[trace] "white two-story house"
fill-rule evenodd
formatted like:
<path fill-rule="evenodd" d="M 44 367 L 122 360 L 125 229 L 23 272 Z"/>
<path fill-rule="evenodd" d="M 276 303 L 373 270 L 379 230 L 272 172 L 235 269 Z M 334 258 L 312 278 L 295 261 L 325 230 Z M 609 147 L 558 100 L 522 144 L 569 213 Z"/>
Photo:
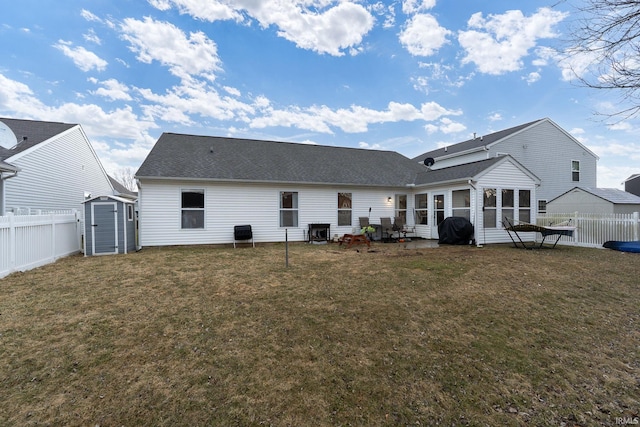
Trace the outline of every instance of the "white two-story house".
<path fill-rule="evenodd" d="M 596 187 L 596 173 L 598 156 L 550 119 L 545 118 L 486 135 L 477 135 L 472 139 L 421 154 L 413 159 L 421 163 L 427 162 L 431 164 L 430 169 L 435 170 L 505 155 L 509 155 L 541 180 L 536 192 L 538 212 L 546 212 L 546 202 L 576 187 Z"/>

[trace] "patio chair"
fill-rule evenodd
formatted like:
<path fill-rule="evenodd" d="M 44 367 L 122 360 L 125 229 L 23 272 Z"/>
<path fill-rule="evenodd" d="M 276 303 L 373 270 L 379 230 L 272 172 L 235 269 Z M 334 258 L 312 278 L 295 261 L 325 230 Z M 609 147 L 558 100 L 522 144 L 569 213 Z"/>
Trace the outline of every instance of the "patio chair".
<path fill-rule="evenodd" d="M 255 244 L 253 238 L 252 228 L 251 225 L 238 225 L 234 227 L 234 248 L 236 248 L 236 241 L 240 241 L 251 240 L 252 245 L 255 249 Z"/>
<path fill-rule="evenodd" d="M 369 218 L 367 217 L 359 217 L 359 223 L 360 229 L 362 229 L 369 226 Z"/>
<path fill-rule="evenodd" d="M 390 217 L 381 217 L 380 219 L 382 235 L 382 240 L 386 242 L 394 241 L 393 240 L 393 224 Z"/>
<path fill-rule="evenodd" d="M 392 230 L 398 232 L 398 239 L 402 239 L 400 233 L 403 231 L 405 223 L 402 217 L 396 216 L 395 218 L 394 216 L 394 221 L 393 225 Z"/>

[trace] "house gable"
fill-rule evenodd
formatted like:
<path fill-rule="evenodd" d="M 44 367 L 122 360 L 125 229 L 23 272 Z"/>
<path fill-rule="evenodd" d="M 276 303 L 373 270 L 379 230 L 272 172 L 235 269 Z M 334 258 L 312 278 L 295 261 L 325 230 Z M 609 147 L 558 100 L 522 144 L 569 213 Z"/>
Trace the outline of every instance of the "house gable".
<path fill-rule="evenodd" d="M 24 137 L 16 146 L 9 150 L 5 149 L 0 153 L 4 161 L 20 169 L 16 176 L 4 181 L 5 209 L 20 212 L 24 210 L 57 210 L 80 209 L 86 194 L 112 194 L 113 190 L 106 173 L 80 125 L 60 123 L 10 119 L 0 119 L 17 135 Z"/>

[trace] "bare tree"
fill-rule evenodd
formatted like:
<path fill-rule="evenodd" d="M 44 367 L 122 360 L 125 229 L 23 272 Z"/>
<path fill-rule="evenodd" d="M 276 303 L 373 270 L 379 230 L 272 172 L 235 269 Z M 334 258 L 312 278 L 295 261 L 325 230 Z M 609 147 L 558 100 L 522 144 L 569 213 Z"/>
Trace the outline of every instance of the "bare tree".
<path fill-rule="evenodd" d="M 123 185 L 126 188 L 131 191 L 138 191 L 136 181 L 134 177 L 134 171 L 129 167 L 124 167 L 119 169 L 114 173 L 113 178 Z"/>
<path fill-rule="evenodd" d="M 627 118 L 637 116 L 640 112 L 640 0 L 585 0 L 582 6 L 577 7 L 578 18 L 574 23 L 569 42 L 571 46 L 567 51 L 573 59 L 580 58 L 582 62 L 580 69 L 572 68 L 577 79 L 588 88 L 607 90 L 618 93 L 621 97 L 620 110 L 606 115 Z"/>

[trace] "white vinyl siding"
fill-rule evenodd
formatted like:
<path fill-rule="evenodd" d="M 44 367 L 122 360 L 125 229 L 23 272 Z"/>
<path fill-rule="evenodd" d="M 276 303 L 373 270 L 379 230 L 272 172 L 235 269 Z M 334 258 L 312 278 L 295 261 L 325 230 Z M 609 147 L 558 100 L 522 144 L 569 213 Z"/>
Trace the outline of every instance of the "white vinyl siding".
<path fill-rule="evenodd" d="M 544 120 L 501 141 L 496 142 L 486 151 L 482 150 L 469 153 L 463 153 L 451 155 L 445 155 L 437 159 L 431 169 L 438 169 L 495 157 L 502 154 L 507 153 L 541 180 L 540 185 L 536 191 L 537 200 L 551 200 L 576 186 L 569 169 L 571 160 L 580 161 L 580 186 L 589 187 L 597 187 L 596 181 L 597 157 L 563 130 L 555 125 L 552 121 Z"/>
<path fill-rule="evenodd" d="M 5 208 L 49 209 L 53 210 L 74 209 L 82 211 L 82 203 L 85 199 L 85 193 L 90 193 L 94 196 L 111 195 L 113 191 L 106 174 L 89 143 L 79 127 L 75 127 L 47 141 L 37 145 L 6 160 L 22 169 L 17 176 L 5 181 Z"/>
<path fill-rule="evenodd" d="M 353 197 L 352 204 L 353 217 L 369 216 L 372 223 L 379 223 L 379 217 L 394 217 L 394 205 L 386 202 L 388 195 L 396 193 L 398 189 L 338 188 L 330 186 L 305 185 L 284 187 L 280 185 L 224 183 L 204 183 L 200 181 L 171 182 L 164 180 L 150 180 L 142 179 L 141 196 L 139 202 L 139 212 L 140 242 L 142 246 L 184 245 L 195 244 L 228 244 L 233 242 L 233 226 L 251 224 L 255 242 L 281 242 L 285 240 L 285 229 L 289 241 L 305 241 L 309 223 L 330 223 L 332 236 L 354 232 L 353 226 L 337 226 L 337 192 L 351 192 Z M 203 188 L 205 192 L 205 229 L 187 230 L 180 229 L 180 191 L 185 188 Z M 279 223 L 280 195 L 282 191 L 298 192 L 298 226 L 282 228 Z"/>

